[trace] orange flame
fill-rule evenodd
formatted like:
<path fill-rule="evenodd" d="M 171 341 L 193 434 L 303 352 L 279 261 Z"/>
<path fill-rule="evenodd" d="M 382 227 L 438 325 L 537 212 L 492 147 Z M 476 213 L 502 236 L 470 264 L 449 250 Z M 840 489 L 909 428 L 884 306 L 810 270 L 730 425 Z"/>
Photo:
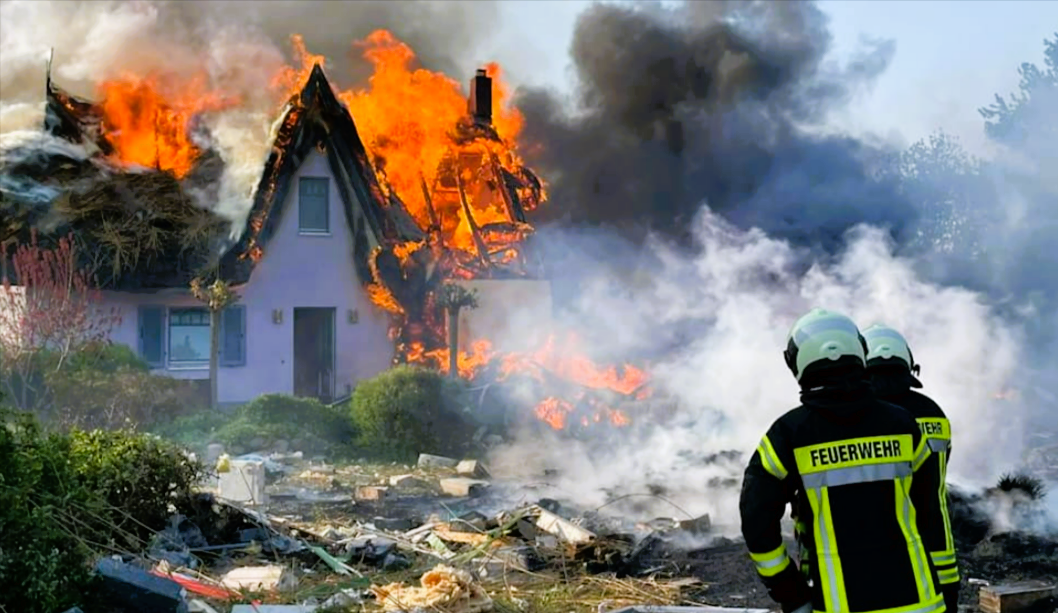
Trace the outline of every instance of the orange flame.
<path fill-rule="evenodd" d="M 205 76 L 201 75 L 186 81 L 154 75 L 142 78 L 127 73 L 116 79 L 103 82 L 99 87 L 103 134 L 114 149 L 114 157 L 123 162 L 170 172 L 178 178 L 185 177 L 202 151 L 191 139 L 194 118 L 203 113 L 220 110 L 236 105 L 239 101 L 209 90 Z"/>

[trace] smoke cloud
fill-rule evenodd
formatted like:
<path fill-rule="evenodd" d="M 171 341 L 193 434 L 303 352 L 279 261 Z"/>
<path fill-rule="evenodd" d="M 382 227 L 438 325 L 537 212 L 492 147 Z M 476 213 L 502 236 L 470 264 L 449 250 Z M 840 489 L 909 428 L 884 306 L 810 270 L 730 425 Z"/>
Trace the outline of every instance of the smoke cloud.
<path fill-rule="evenodd" d="M 43 117 L 46 65 L 50 49 L 54 49 L 53 77 L 59 86 L 76 95 L 92 99 L 100 82 L 129 73 L 140 77 L 161 73 L 184 85 L 194 76 L 207 75 L 210 89 L 241 101 L 237 107 L 208 115 L 205 122 L 226 165 L 218 211 L 238 222 L 244 217 L 271 144 L 270 131 L 280 108 L 271 81 L 288 62 L 291 34 L 302 34 L 309 51 L 327 57 L 328 74 L 339 87 L 359 85 L 371 72 L 351 44 L 379 28 L 388 29 L 414 48 L 424 66 L 451 74 L 472 74 L 476 49 L 495 31 L 499 16 L 496 2 L 447 2 L 443 4 L 399 1 L 329 2 L 324 1 L 214 2 L 143 1 L 39 1 L 3 0 L 0 11 L 0 135 L 21 131 L 39 132 Z"/>
<path fill-rule="evenodd" d="M 643 415 L 620 445 L 603 436 L 579 442 L 518 440 L 494 453 L 493 462 L 539 480 L 543 467 L 559 468 L 550 493 L 594 508 L 609 503 L 615 495 L 663 491 L 664 497 L 639 500 L 632 507 L 643 515 L 711 512 L 715 521 L 737 531 L 736 480 L 764 430 L 798 402 L 798 387 L 780 357 L 787 331 L 797 317 L 815 305 L 843 311 L 864 327 L 881 322 L 902 330 L 923 366 L 924 389 L 952 418 L 954 449 L 950 479 L 971 488 L 990 484 L 1004 471 L 1024 464 L 1028 431 L 1058 431 L 1054 410 L 1055 341 L 1056 249 L 1054 170 L 1057 139 L 1035 138 L 1008 145 L 1022 152 L 1019 165 L 971 161 L 944 135 L 904 153 L 825 129 L 827 117 L 884 71 L 894 51 L 893 42 L 874 42 L 842 67 L 825 60 L 830 40 L 825 17 L 814 4 L 798 2 L 686 3 L 678 8 L 596 5 L 580 16 L 572 47 L 577 93 L 573 106 L 544 90 L 523 91 L 520 102 L 537 145 L 535 161 L 552 183 L 551 224 L 537 235 L 554 264 L 555 300 L 563 304 L 565 323 L 583 334 L 601 359 L 649 358 L 655 386 L 680 402 L 678 418 L 654 425 Z M 1058 126 L 1058 105 L 1035 104 L 1026 114 L 1027 125 Z M 744 454 L 738 460 L 708 457 L 727 448 Z"/>

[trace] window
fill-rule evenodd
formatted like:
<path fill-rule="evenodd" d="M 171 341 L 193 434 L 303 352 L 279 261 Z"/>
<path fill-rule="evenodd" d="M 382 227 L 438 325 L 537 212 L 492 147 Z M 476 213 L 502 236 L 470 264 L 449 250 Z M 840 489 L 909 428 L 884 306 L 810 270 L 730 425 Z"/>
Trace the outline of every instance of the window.
<path fill-rule="evenodd" d="M 209 311 L 204 308 L 175 308 L 169 310 L 169 323 L 168 327 L 169 345 L 169 365 L 177 367 L 200 367 L 209 365 L 210 347 L 210 318 Z"/>
<path fill-rule="evenodd" d="M 299 232 L 306 234 L 326 234 L 330 232 L 329 221 L 329 178 L 301 177 L 299 181 Z"/>
<path fill-rule="evenodd" d="M 139 354 L 151 368 L 201 368 L 209 366 L 210 334 L 210 319 L 208 310 L 202 307 L 167 309 L 163 306 L 144 305 L 139 307 Z M 220 367 L 237 367 L 246 365 L 246 313 L 244 305 L 232 305 L 222 312 L 220 324 Z M 166 313 L 169 321 L 166 325 Z"/>

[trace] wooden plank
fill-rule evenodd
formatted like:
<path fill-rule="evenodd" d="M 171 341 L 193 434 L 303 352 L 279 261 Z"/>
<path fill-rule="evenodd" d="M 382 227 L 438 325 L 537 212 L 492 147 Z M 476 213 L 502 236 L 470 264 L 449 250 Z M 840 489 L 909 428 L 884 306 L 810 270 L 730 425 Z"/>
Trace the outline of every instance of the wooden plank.
<path fill-rule="evenodd" d="M 1037 603 L 1053 597 L 1058 597 L 1058 586 L 1037 581 L 1022 582 L 981 587 L 979 594 L 979 607 L 983 613 L 1017 613 L 1025 610 Z"/>

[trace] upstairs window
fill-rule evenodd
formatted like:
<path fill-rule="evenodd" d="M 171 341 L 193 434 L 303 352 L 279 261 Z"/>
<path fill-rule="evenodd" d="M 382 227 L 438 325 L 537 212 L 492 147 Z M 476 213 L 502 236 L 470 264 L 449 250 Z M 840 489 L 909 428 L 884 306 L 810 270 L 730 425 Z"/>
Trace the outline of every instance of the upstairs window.
<path fill-rule="evenodd" d="M 299 233 L 306 234 L 330 234 L 329 217 L 329 178 L 301 177 L 299 181 Z"/>

